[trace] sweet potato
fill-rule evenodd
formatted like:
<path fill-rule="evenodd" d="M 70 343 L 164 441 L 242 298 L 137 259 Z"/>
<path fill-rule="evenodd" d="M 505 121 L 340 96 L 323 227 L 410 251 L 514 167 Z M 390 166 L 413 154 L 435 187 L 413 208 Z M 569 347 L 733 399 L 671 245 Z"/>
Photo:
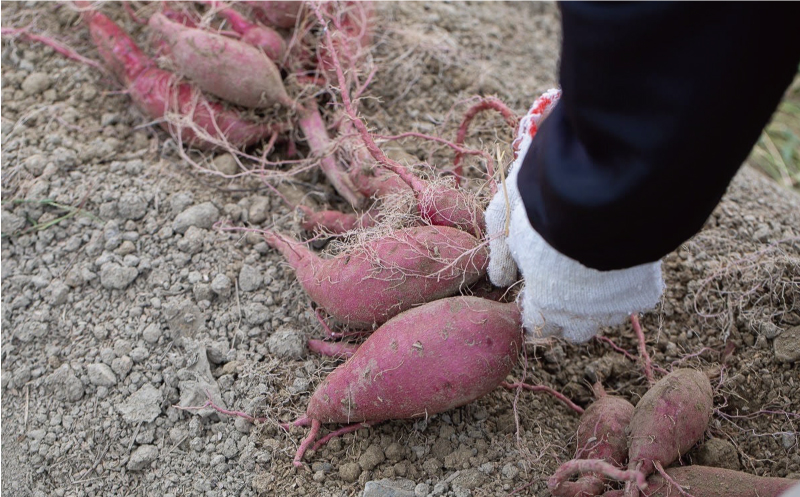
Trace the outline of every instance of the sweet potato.
<path fill-rule="evenodd" d="M 357 116 L 349 94 L 347 81 L 330 32 L 324 33 L 326 47 L 331 58 L 331 63 L 340 86 L 343 105 L 345 113 L 362 138 L 366 149 L 378 164 L 399 176 L 413 191 L 417 200 L 417 208 L 421 217 L 433 225 L 455 227 L 472 233 L 477 237 L 481 237 L 486 228 L 482 209 L 476 204 L 462 191 L 448 185 L 425 181 L 415 176 L 397 161 L 389 159 L 373 140 L 364 122 Z M 318 10 L 317 15 L 320 21 L 325 22 Z"/>
<path fill-rule="evenodd" d="M 312 432 L 302 443 L 295 458 L 295 464 L 299 466 L 304 452 L 317 435 L 321 423 L 374 423 L 392 419 L 416 418 L 442 412 L 472 402 L 497 387 L 513 367 L 522 344 L 521 313 L 516 303 L 505 304 L 473 297 L 459 296 L 434 301 L 399 314 L 379 328 L 358 348 L 350 359 L 327 376 L 311 397 L 305 415 L 295 422 L 295 426 L 312 426 Z"/>
<path fill-rule="evenodd" d="M 281 1 L 267 0 L 265 1 L 250 1 L 245 2 L 252 7 L 255 15 L 263 22 L 271 26 L 279 28 L 294 28 L 298 17 L 301 13 L 304 6 L 304 2 L 298 1 Z"/>
<path fill-rule="evenodd" d="M 707 376 L 702 372 L 691 369 L 677 369 L 654 384 L 637 404 L 629 425 L 629 469 L 636 469 L 647 475 L 653 472 L 657 463 L 666 468 L 699 441 L 706 429 L 711 415 L 713 404 L 713 392 Z"/>
<path fill-rule="evenodd" d="M 348 358 L 352 356 L 359 347 L 359 345 L 345 342 L 331 342 L 314 339 L 310 339 L 307 343 L 308 349 L 312 352 L 325 356 L 337 358 Z"/>
<path fill-rule="evenodd" d="M 182 73 L 189 78 L 203 90 L 235 104 L 250 108 L 262 108 L 271 107 L 276 104 L 292 107 L 293 102 L 286 92 L 279 70 L 271 60 L 260 50 L 246 43 L 203 30 L 188 27 L 170 20 L 159 12 L 150 17 L 148 25 L 164 37 L 170 47 L 171 57 Z"/>
<path fill-rule="evenodd" d="M 383 322 L 405 310 L 425 302 L 448 296 L 479 279 L 485 272 L 488 256 L 484 246 L 470 234 L 453 228 L 432 226 L 420 226 L 398 230 L 364 247 L 359 247 L 329 259 L 322 259 L 299 242 L 273 232 L 266 232 L 264 236 L 267 243 L 281 252 L 288 262 L 295 270 L 297 279 L 313 301 L 323 307 L 333 318 L 354 328 L 367 328 Z"/>
<path fill-rule="evenodd" d="M 281 35 L 271 28 L 253 23 L 248 20 L 238 12 L 230 8 L 222 6 L 220 2 L 214 1 L 210 1 L 211 6 L 218 8 L 217 14 L 223 17 L 229 22 L 232 30 L 241 35 L 241 41 L 256 47 L 261 48 L 270 59 L 275 62 L 280 62 L 283 58 L 286 52 L 286 44 Z"/>
<path fill-rule="evenodd" d="M 314 231 L 318 229 L 323 229 L 331 233 L 337 234 L 341 234 L 357 228 L 366 228 L 374 226 L 379 219 L 379 213 L 375 212 L 367 212 L 362 214 L 346 213 L 333 210 L 315 211 L 308 207 L 301 205 L 297 207 L 301 212 L 303 216 L 301 222 L 302 228 L 308 231 Z"/>
<path fill-rule="evenodd" d="M 350 167 L 348 171 L 351 180 L 358 192 L 368 198 L 375 197 L 379 198 L 392 194 L 401 194 L 405 192 L 411 193 L 411 188 L 402 178 L 395 173 L 379 165 L 363 145 L 359 145 L 360 140 L 355 134 L 352 121 L 342 118 L 338 134 L 345 136 L 353 135 L 355 137 L 344 141 L 344 146 L 350 154 Z"/>
<path fill-rule="evenodd" d="M 356 190 L 350 178 L 338 165 L 332 153 L 333 145 L 329 138 L 326 126 L 314 101 L 309 101 L 298 109 L 298 123 L 304 133 L 310 149 L 319 157 L 321 169 L 338 193 L 349 202 L 352 206 L 357 207 L 362 203 L 363 198 Z"/>
<path fill-rule="evenodd" d="M 582 416 L 577 432 L 577 450 L 574 459 L 600 459 L 616 467 L 622 467 L 627 458 L 628 447 L 626 433 L 634 408 L 631 403 L 620 397 L 607 395 L 598 382 L 593 388 L 597 400 L 587 408 Z M 605 479 L 601 474 L 593 473 L 581 476 L 576 482 L 568 481 L 558 472 L 547 482 L 554 497 L 582 497 L 599 495 L 604 489 Z"/>
<path fill-rule="evenodd" d="M 761 477 L 733 470 L 693 465 L 666 469 L 667 475 L 694 497 L 777 497 L 781 496 L 790 497 L 786 492 L 795 485 L 800 493 L 800 480 L 795 480 L 783 478 Z M 659 474 L 653 474 L 647 479 L 648 487 L 641 493 L 645 497 L 673 497 L 681 495 L 677 488 L 668 482 Z M 622 497 L 623 491 L 606 492 L 603 497 Z"/>
<path fill-rule="evenodd" d="M 211 137 L 212 141 L 201 140 L 190 127 L 181 127 L 179 132 L 182 142 L 202 148 L 211 149 L 216 147 L 215 141 L 227 141 L 236 146 L 249 146 L 273 134 L 286 129 L 286 125 L 253 122 L 244 119 L 236 113 L 205 99 L 193 85 L 178 82 L 174 74 L 157 68 L 152 60 L 144 54 L 130 37 L 113 21 L 101 13 L 93 10 L 85 10 L 82 15 L 89 29 L 92 38 L 106 66 L 126 88 L 135 105 L 151 119 L 159 121 L 162 127 L 170 131 L 169 124 L 163 121 L 165 114 L 170 111 L 186 117 Z"/>

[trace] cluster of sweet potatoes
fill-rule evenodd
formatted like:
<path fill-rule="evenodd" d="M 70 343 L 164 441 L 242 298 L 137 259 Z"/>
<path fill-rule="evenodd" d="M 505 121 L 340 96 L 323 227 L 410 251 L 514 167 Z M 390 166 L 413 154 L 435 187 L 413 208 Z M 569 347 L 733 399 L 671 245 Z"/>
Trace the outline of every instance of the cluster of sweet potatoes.
<path fill-rule="evenodd" d="M 126 4 L 131 18 L 146 25 L 151 47 L 147 53 L 115 22 L 89 1 L 75 1 L 71 5 L 78 9 L 106 70 L 112 74 L 145 117 L 170 132 L 181 145 L 206 150 L 242 151 L 261 143 L 272 144 L 278 139 L 290 142 L 289 150 L 295 150 L 291 142 L 299 128 L 312 156 L 337 193 L 355 207 L 364 202 L 364 194 L 355 187 L 352 176 L 364 175 L 360 167 L 345 168 L 333 155 L 334 142 L 329 136 L 329 125 L 320 113 L 316 96 L 327 91 L 332 64 L 329 51 L 315 43 L 324 27 L 317 19 L 317 14 L 336 31 L 336 48 L 346 52 L 348 63 L 354 64 L 372 33 L 372 5 L 367 2 L 337 2 L 316 5 L 316 13 L 307 3 L 286 1 L 247 2 L 233 7 L 217 2 L 153 2 L 139 10 L 147 13 L 147 19 L 142 19 Z"/>
<path fill-rule="evenodd" d="M 577 451 L 574 459 L 563 464 L 547 482 L 554 497 L 627 496 L 663 497 L 670 495 L 692 495 L 696 497 L 728 496 L 733 497 L 778 497 L 798 481 L 780 478 L 763 478 L 731 470 L 693 465 L 669 467 L 698 442 L 702 439 L 712 413 L 713 393 L 708 377 L 700 371 L 689 369 L 677 369 L 654 384 L 640 400 L 635 407 L 623 398 L 607 395 L 599 384 L 595 385 L 596 401 L 583 414 L 577 433 Z M 627 481 L 625 488 L 606 491 L 607 484 L 616 480 Z M 576 481 L 570 479 L 578 474 Z"/>
<path fill-rule="evenodd" d="M 425 180 L 383 154 L 357 113 L 355 98 L 367 85 L 358 81 L 358 56 L 370 42 L 372 7 L 369 3 L 248 2 L 231 7 L 218 2 L 152 3 L 135 12 L 126 4 L 130 18 L 145 25 L 150 37 L 150 56 L 95 4 L 78 0 L 72 4 L 79 11 L 106 69 L 117 79 L 140 112 L 172 133 L 179 143 L 202 149 L 235 147 L 241 150 L 299 127 L 332 187 L 357 210 L 369 199 L 379 202 L 389 196 L 411 198 L 407 222 L 384 227 L 380 234 L 328 258 L 319 256 L 295 238 L 270 230 L 263 231 L 265 241 L 283 255 L 311 300 L 340 326 L 370 335 L 361 345 L 312 340 L 310 349 L 350 358 L 325 378 L 312 397 L 304 416 L 292 424 L 312 427 L 294 459 L 297 466 L 323 423 L 350 424 L 328 436 L 386 420 L 428 416 L 471 402 L 500 385 L 514 366 L 522 341 L 521 314 L 516 304 L 469 296 L 465 290 L 485 277 L 488 255 L 481 203 L 460 188 L 458 180 Z M 328 93 L 340 93 L 343 112 L 337 130 L 351 139 L 349 164 L 340 164 L 314 96 L 292 95 L 287 81 L 317 84 Z M 337 233 L 381 224 L 380 209 L 364 214 L 331 211 L 315 212 L 303 209 L 304 228 Z M 484 108 L 498 110 L 515 127 L 518 118 L 497 100 L 485 99 L 467 113 L 456 143 L 448 143 L 460 155 L 476 152 L 462 146 L 468 122 Z M 283 110 L 290 120 L 268 120 L 273 109 Z M 155 55 L 168 60 L 169 71 L 156 62 Z"/>

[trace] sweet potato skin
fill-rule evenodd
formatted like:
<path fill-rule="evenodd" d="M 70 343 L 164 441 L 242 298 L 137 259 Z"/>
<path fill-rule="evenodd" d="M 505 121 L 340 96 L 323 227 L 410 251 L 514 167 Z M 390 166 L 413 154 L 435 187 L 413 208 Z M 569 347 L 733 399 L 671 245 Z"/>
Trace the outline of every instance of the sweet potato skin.
<path fill-rule="evenodd" d="M 419 226 L 398 230 L 366 247 L 359 247 L 330 259 L 321 259 L 301 244 L 273 234 L 264 235 L 267 243 L 280 251 L 295 270 L 297 278 L 312 300 L 324 308 L 329 315 L 353 328 L 368 328 L 384 322 L 403 311 L 419 304 L 451 295 L 482 277 L 488 262 L 488 252 L 478 239 L 458 229 L 438 226 Z"/>
<path fill-rule="evenodd" d="M 713 407 L 713 392 L 707 376 L 702 372 L 691 369 L 677 369 L 654 384 L 636 405 L 629 427 L 629 468 L 634 469 L 641 462 L 640 470 L 645 474 L 650 474 L 654 469 L 654 461 L 660 462 L 662 466 L 667 467 L 700 440 L 707 427 Z"/>
<path fill-rule="evenodd" d="M 591 459 L 601 459 L 621 467 L 627 458 L 628 447 L 626 432 L 634 411 L 634 406 L 624 398 L 605 394 L 601 387 L 595 387 L 595 391 L 603 392 L 592 405 L 588 407 L 582 416 L 577 432 L 577 445 L 576 458 Z"/>
<path fill-rule="evenodd" d="M 727 469 L 693 465 L 666 469 L 666 473 L 689 493 L 695 497 L 779 497 L 795 485 L 800 485 L 800 480 L 795 480 L 783 478 L 761 477 L 737 471 Z M 672 497 L 680 495 L 679 491 L 663 479 L 660 474 L 652 474 L 647 480 L 648 488 L 641 492 L 644 497 Z M 605 492 L 604 497 L 622 497 L 622 491 Z"/>
<path fill-rule="evenodd" d="M 150 17 L 148 25 L 163 36 L 170 47 L 171 57 L 182 72 L 203 90 L 235 104 L 250 108 L 261 108 L 270 107 L 276 104 L 291 106 L 292 102 L 285 90 L 280 73 L 274 63 L 260 50 L 246 43 L 199 29 L 188 27 L 170 20 L 159 12 Z"/>
<path fill-rule="evenodd" d="M 577 432 L 577 448 L 575 459 L 600 459 L 621 468 L 627 459 L 628 445 L 626 432 L 635 407 L 626 400 L 620 397 L 607 395 L 598 382 L 594 388 L 597 400 L 588 407 L 582 416 Z M 596 474 L 585 474 L 576 481 L 551 482 L 550 490 L 553 497 L 582 497 L 599 495 L 605 487 L 605 478 Z"/>
<path fill-rule="evenodd" d="M 435 301 L 406 311 L 384 324 L 364 342 L 350 359 L 327 376 L 311 397 L 306 413 L 308 417 L 326 423 L 375 422 L 386 420 L 414 418 L 441 412 L 466 404 L 490 392 L 506 377 L 515 363 L 522 344 L 521 315 L 516 303 L 506 304 L 473 297 L 460 296 Z"/>
<path fill-rule="evenodd" d="M 134 103 L 148 118 L 159 121 L 162 127 L 169 131 L 169 126 L 163 119 L 167 112 L 173 112 L 188 118 L 217 141 L 226 140 L 235 146 L 249 146 L 274 133 L 280 132 L 286 126 L 251 122 L 242 118 L 236 113 L 208 100 L 192 85 L 180 82 L 174 74 L 156 67 L 154 62 L 146 56 L 130 37 L 115 23 L 101 12 L 87 10 L 82 13 L 92 38 L 105 64 L 125 87 Z M 183 142 L 204 149 L 216 149 L 216 144 L 199 138 L 189 127 L 183 127 L 178 131 Z"/>

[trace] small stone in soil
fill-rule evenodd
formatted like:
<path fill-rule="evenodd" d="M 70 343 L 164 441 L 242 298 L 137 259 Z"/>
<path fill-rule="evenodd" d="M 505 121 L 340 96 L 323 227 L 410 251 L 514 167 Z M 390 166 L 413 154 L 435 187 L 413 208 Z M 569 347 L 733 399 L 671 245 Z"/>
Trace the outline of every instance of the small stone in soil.
<path fill-rule="evenodd" d="M 210 202 L 206 202 L 201 204 L 195 205 L 181 212 L 175 219 L 172 227 L 174 231 L 182 234 L 186 232 L 190 226 L 207 229 L 211 228 L 220 216 L 219 210 Z"/>
<path fill-rule="evenodd" d="M 780 335 L 774 340 L 774 350 L 776 359 L 779 361 L 791 364 L 800 360 L 800 326 L 791 328 Z"/>
<path fill-rule="evenodd" d="M 359 458 L 359 464 L 363 470 L 370 471 L 385 460 L 385 456 L 383 451 L 378 445 L 373 444 L 369 446 Z"/>
<path fill-rule="evenodd" d="M 146 327 L 142 334 L 142 338 L 148 343 L 154 344 L 158 341 L 162 334 L 161 328 L 158 323 L 152 323 Z"/>
<path fill-rule="evenodd" d="M 365 485 L 362 497 L 415 497 L 415 486 L 413 481 L 409 480 L 399 480 L 384 479 L 375 481 L 368 481 Z"/>
<path fill-rule="evenodd" d="M 215 276 L 211 283 L 210 290 L 222 298 L 228 297 L 231 293 L 231 282 L 230 278 L 226 275 L 220 273 Z"/>
<path fill-rule="evenodd" d="M 87 372 L 89 380 L 92 385 L 109 387 L 114 385 L 117 383 L 117 379 L 114 373 L 110 367 L 103 363 L 95 363 L 87 366 Z"/>
<path fill-rule="evenodd" d="M 228 153 L 224 153 L 214 158 L 212 162 L 213 165 L 216 170 L 226 175 L 236 175 L 239 171 L 239 166 L 235 159 L 232 155 Z"/>
<path fill-rule="evenodd" d="M 123 219 L 137 220 L 143 218 L 147 211 L 148 203 L 144 196 L 131 192 L 124 192 L 117 203 L 118 214 Z"/>
<path fill-rule="evenodd" d="M 102 266 L 100 273 L 101 285 L 107 289 L 112 289 L 121 290 L 126 288 L 135 280 L 139 273 L 135 267 L 121 266 L 119 264 L 108 262 Z"/>
<path fill-rule="evenodd" d="M 50 88 L 52 83 L 48 74 L 41 72 L 34 72 L 26 77 L 21 86 L 22 90 L 28 95 L 36 95 L 41 93 Z"/>
<path fill-rule="evenodd" d="M 140 423 L 149 423 L 156 419 L 161 412 L 161 403 L 162 399 L 161 392 L 150 383 L 146 383 L 136 393 L 132 395 L 124 402 L 117 405 L 117 409 L 124 420 L 131 424 Z"/>
<path fill-rule="evenodd" d="M 358 463 L 353 462 L 340 465 L 339 470 L 339 477 L 346 482 L 351 483 L 357 481 L 357 480 L 361 473 L 361 468 Z"/>
<path fill-rule="evenodd" d="M 293 328 L 285 327 L 278 330 L 269 337 L 268 342 L 268 346 L 270 353 L 278 357 L 293 359 L 302 359 L 305 355 L 305 338 L 303 333 Z"/>
<path fill-rule="evenodd" d="M 248 219 L 250 223 L 258 224 L 266 220 L 269 214 L 269 198 L 262 196 L 255 196 L 253 199 L 248 212 Z"/>
<path fill-rule="evenodd" d="M 141 445 L 134 450 L 126 467 L 130 471 L 140 471 L 149 467 L 151 463 L 157 459 L 159 452 L 157 447 L 152 445 Z"/>
<path fill-rule="evenodd" d="M 241 267 L 239 278 L 239 288 L 244 292 L 249 292 L 257 290 L 261 285 L 263 278 L 260 271 L 251 265 L 246 264 Z"/>

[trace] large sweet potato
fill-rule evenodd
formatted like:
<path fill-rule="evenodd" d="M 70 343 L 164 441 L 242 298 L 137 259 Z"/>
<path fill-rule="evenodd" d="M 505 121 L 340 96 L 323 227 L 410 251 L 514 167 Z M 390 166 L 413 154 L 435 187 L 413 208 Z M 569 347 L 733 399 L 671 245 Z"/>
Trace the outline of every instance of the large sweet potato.
<path fill-rule="evenodd" d="M 397 315 L 375 331 L 355 352 L 349 360 L 329 374 L 312 395 L 305 415 L 293 424 L 297 426 L 312 425 L 312 431 L 301 446 L 295 458 L 295 464 L 299 465 L 305 450 L 315 437 L 321 423 L 374 423 L 387 420 L 423 417 L 467 404 L 488 393 L 500 384 L 513 367 L 522 344 L 521 313 L 515 303 L 505 304 L 473 297 L 459 296 L 430 302 Z"/>
<path fill-rule="evenodd" d="M 485 272 L 488 256 L 480 241 L 468 233 L 454 228 L 438 226 L 418 226 L 395 231 L 367 245 L 358 247 L 330 259 L 322 259 L 301 243 L 273 232 L 266 232 L 265 239 L 270 246 L 279 250 L 294 269 L 298 280 L 312 300 L 324 308 L 335 319 L 354 328 L 366 328 L 382 323 L 403 311 L 420 304 L 454 294 L 460 289 L 478 280 Z"/>

